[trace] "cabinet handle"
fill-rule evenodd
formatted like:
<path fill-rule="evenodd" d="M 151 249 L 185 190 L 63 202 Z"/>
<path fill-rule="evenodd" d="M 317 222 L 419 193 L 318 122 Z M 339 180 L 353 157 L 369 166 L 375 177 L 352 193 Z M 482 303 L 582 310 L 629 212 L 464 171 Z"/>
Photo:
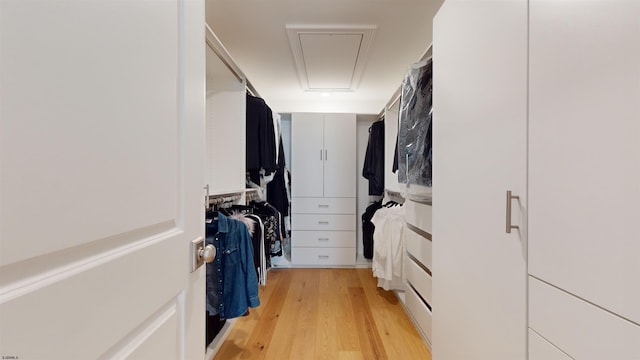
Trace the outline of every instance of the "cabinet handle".
<path fill-rule="evenodd" d="M 519 225 L 512 225 L 511 221 L 512 221 L 511 217 L 512 207 L 512 200 L 514 199 L 518 200 L 520 196 L 514 195 L 512 195 L 512 191 L 507 191 L 506 194 L 506 233 L 511 233 L 512 228 L 513 229 L 519 229 Z"/>
<path fill-rule="evenodd" d="M 329 221 L 318 221 L 318 224 L 324 225 L 328 225 L 329 223 Z"/>
<path fill-rule="evenodd" d="M 318 238 L 318 241 L 329 241 L 329 238 Z"/>
<path fill-rule="evenodd" d="M 329 256 L 327 255 L 318 255 L 318 258 L 321 259 L 329 259 Z"/>
<path fill-rule="evenodd" d="M 323 160 L 322 151 L 322 149 L 320 149 L 320 160 Z"/>
<path fill-rule="evenodd" d="M 321 208 L 328 208 L 329 206 L 330 205 L 325 205 L 319 204 L 318 207 Z"/>
<path fill-rule="evenodd" d="M 325 149 L 325 160 L 328 160 L 328 150 Z"/>

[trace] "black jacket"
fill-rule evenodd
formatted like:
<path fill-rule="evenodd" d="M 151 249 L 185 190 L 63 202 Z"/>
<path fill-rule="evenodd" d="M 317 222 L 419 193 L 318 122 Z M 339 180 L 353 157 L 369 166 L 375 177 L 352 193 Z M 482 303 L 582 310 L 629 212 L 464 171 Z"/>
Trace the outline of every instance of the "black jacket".
<path fill-rule="evenodd" d="M 377 121 L 370 126 L 369 133 L 369 137 L 362 174 L 363 177 L 369 180 L 369 195 L 382 195 L 384 191 L 384 145 L 385 140 L 384 121 Z"/>

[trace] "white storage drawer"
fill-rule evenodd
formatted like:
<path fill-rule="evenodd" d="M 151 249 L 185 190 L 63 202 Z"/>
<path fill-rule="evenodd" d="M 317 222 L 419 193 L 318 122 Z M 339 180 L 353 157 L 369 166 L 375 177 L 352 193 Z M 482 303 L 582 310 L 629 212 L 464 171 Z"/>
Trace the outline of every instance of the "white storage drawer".
<path fill-rule="evenodd" d="M 292 231 L 291 241 L 292 247 L 355 247 L 356 243 L 356 231 L 318 231 L 320 230 L 302 231 L 297 231 Z"/>
<path fill-rule="evenodd" d="M 421 235 L 415 232 L 410 228 L 405 231 L 405 241 L 406 251 L 423 264 L 426 267 L 432 272 L 432 242 Z"/>
<path fill-rule="evenodd" d="M 432 279 L 430 275 L 426 272 L 414 261 L 410 258 L 405 258 L 405 266 L 406 278 L 409 283 L 415 288 L 423 299 L 430 305 L 432 304 Z"/>
<path fill-rule="evenodd" d="M 299 214 L 356 214 L 356 203 L 355 198 L 292 198 L 292 213 Z"/>
<path fill-rule="evenodd" d="M 428 234 L 432 234 L 432 206 L 407 199 L 404 205 L 406 208 L 406 214 L 405 216 L 406 222 L 428 233 Z"/>
<path fill-rule="evenodd" d="M 356 258 L 356 248 L 323 248 L 301 247 L 291 247 L 292 264 L 297 265 L 318 265 L 322 266 L 327 265 L 354 265 Z"/>
<path fill-rule="evenodd" d="M 432 334 L 432 313 L 429 309 L 411 287 L 407 287 L 405 304 L 407 309 L 414 320 L 418 328 L 427 339 L 427 343 L 431 344 Z"/>
<path fill-rule="evenodd" d="M 292 216 L 292 230 L 327 230 L 348 231 L 352 231 L 356 229 L 356 215 L 336 215 L 314 214 L 296 214 Z"/>
<path fill-rule="evenodd" d="M 640 326 L 595 306 L 572 295 L 547 284 L 533 277 L 529 277 L 529 327 L 574 359 L 640 359 L 640 348 L 638 344 L 640 337 Z"/>

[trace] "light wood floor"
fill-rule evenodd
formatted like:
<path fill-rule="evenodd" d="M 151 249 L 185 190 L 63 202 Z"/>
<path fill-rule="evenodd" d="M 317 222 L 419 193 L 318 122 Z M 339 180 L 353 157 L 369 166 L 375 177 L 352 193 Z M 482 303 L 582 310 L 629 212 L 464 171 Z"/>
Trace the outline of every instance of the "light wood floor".
<path fill-rule="evenodd" d="M 394 293 L 377 288 L 370 269 L 271 269 L 268 274 L 268 285 L 260 290 L 261 306 L 251 311 L 249 316 L 238 319 L 231 333 L 216 355 L 215 360 L 248 359 L 343 360 L 352 359 L 431 360 L 431 355 Z"/>

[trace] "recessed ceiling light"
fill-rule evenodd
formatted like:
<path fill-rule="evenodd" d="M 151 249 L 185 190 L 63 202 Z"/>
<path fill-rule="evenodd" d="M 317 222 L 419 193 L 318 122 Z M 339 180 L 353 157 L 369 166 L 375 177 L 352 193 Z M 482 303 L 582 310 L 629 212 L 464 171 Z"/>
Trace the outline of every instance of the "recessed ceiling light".
<path fill-rule="evenodd" d="M 330 92 L 322 92 L 321 91 L 320 96 L 324 97 L 328 97 L 332 95 L 331 94 Z"/>

